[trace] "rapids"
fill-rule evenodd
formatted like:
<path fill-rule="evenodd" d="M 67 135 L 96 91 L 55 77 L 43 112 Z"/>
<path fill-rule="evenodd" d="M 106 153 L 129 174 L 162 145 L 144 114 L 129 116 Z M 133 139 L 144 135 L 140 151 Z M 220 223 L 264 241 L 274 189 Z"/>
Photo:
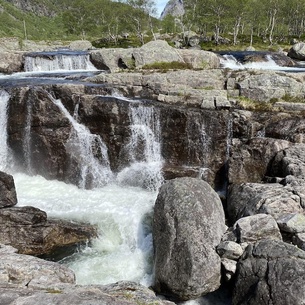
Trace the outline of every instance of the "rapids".
<path fill-rule="evenodd" d="M 124 280 L 136 281 L 148 286 L 152 283 L 152 256 L 153 252 L 151 228 L 152 212 L 158 189 L 163 179 L 161 172 L 162 160 L 160 149 L 160 138 L 159 117 L 152 107 L 148 108 L 141 105 L 141 101 L 136 102 L 126 99 L 126 103 L 130 103 L 131 139 L 127 148 L 131 161 L 130 165 L 116 175 L 111 171 L 107 154 L 107 148 L 100 136 L 91 133 L 86 126 L 78 123 L 77 110 L 71 115 L 65 108 L 59 99 L 50 98 L 72 124 L 71 133 L 65 146 L 67 152 L 73 155 L 79 164 L 82 173 L 78 186 L 66 184 L 55 180 L 51 181 L 39 176 L 31 176 L 31 151 L 29 143 L 31 142 L 31 106 L 27 106 L 26 114 L 27 122 L 24 133 L 23 146 L 23 152 L 26 158 L 26 173 L 16 172 L 12 160 L 8 160 L 9 150 L 7 143 L 7 110 L 10 96 L 8 92 L 0 89 L 0 140 L 2 144 L 0 151 L 0 162 L 1 170 L 6 170 L 14 176 L 19 206 L 31 205 L 47 212 L 48 216 L 75 221 L 79 221 L 97 225 L 99 236 L 88 245 L 79 247 L 78 251 L 60 261 L 75 271 L 77 284 L 106 284 Z M 19 81 L 23 84 L 28 81 L 28 75 L 35 77 L 35 71 L 46 80 L 50 78 L 55 83 L 63 79 L 57 80 L 53 70 L 71 70 L 72 73 L 79 69 L 83 69 L 87 71 L 96 70 L 88 61 L 88 56 L 84 54 L 77 55 L 65 54 L 56 55 L 52 54 L 30 54 L 26 59 L 26 73 L 20 73 L 10 76 L 1 76 L 0 85 L 4 84 L 3 88 Z M 86 189 L 86 182 L 87 176 L 93 177 L 95 182 L 91 190 Z M 139 145 L 143 148 L 141 155 L 135 155 L 133 149 Z M 99 155 L 98 159 L 94 155 L 97 151 Z M 36 82 L 40 84 L 38 77 Z M 139 175 L 144 171 L 145 175 Z"/>

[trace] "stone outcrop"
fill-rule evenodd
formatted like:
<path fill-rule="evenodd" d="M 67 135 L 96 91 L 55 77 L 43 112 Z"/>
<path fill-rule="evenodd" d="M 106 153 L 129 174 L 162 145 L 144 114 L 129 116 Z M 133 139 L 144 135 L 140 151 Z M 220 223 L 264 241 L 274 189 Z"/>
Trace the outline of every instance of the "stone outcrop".
<path fill-rule="evenodd" d="M 0 284 L 14 284 L 21 287 L 48 288 L 56 287 L 56 285 L 63 283 L 69 283 L 71 284 L 75 283 L 75 276 L 73 271 L 62 265 L 52 262 L 43 260 L 29 255 L 25 255 L 14 253 L 7 253 L 4 251 L 0 253 Z"/>
<path fill-rule="evenodd" d="M 259 242 L 254 245 L 247 248 L 246 253 L 242 259 L 237 265 L 236 280 L 233 296 L 233 305 L 269 304 L 280 305 L 299 305 L 303 304 L 305 297 L 304 285 L 305 283 L 305 252 L 289 244 L 279 241 L 266 239 Z"/>
<path fill-rule="evenodd" d="M 99 49 L 90 51 L 90 57 L 92 62 L 98 69 L 109 70 L 112 72 L 116 72 L 123 69 L 140 69 L 144 66 L 156 63 L 169 63 L 174 62 L 187 63 L 192 69 L 212 69 L 219 68 L 220 62 L 216 54 L 210 52 L 199 50 L 179 50 L 168 45 L 168 43 L 164 40 L 156 40 L 148 43 L 139 48 L 122 49 L 118 48 L 112 49 Z"/>
<path fill-rule="evenodd" d="M 0 172 L 0 208 L 9 207 L 11 207 L 17 204 L 17 196 L 13 177 L 12 175 L 4 173 L 5 172 Z"/>
<path fill-rule="evenodd" d="M 0 209 L 0 226 L 1 230 L 0 241 L 3 244 L 10 245 L 18 249 L 19 253 L 35 255 L 51 254 L 57 251 L 63 250 L 66 247 L 71 247 L 77 244 L 86 242 L 97 235 L 96 228 L 93 226 L 86 224 L 78 224 L 67 221 L 48 219 L 45 212 L 33 207 L 12 207 Z"/>
<path fill-rule="evenodd" d="M 288 56 L 294 59 L 301 60 L 305 60 L 305 43 L 303 42 L 299 42 L 295 44 L 289 49 Z"/>
<path fill-rule="evenodd" d="M 21 287 L 12 284 L 6 285 L 0 283 L 0 303 L 4 305 L 34 305 L 47 304 L 51 305 L 60 304 L 89 305 L 99 305 L 103 304 L 112 305 L 132 305 L 136 304 L 151 305 L 174 305 L 175 303 L 158 298 L 151 290 L 138 284 L 127 282 L 119 282 L 114 285 L 104 286 L 97 285 L 85 286 L 79 286 L 68 284 L 57 284 L 53 289 L 52 286 L 39 289 L 30 287 L 21 288 Z"/>
<path fill-rule="evenodd" d="M 245 184 L 231 185 L 229 189 L 227 209 L 230 221 L 234 222 L 243 217 L 261 213 L 269 214 L 276 219 L 287 213 L 299 213 L 303 211 L 300 197 L 294 192 L 293 188 L 288 186 L 286 187 L 281 184 L 277 183 L 262 184 L 258 183 L 243 183 Z"/>
<path fill-rule="evenodd" d="M 0 52 L 0 73 L 8 73 L 8 74 L 16 72 L 22 72 L 23 70 L 24 65 L 23 54 L 22 52 L 16 53 L 18 52 Z"/>
<path fill-rule="evenodd" d="M 158 293 L 168 294 L 183 300 L 191 299 L 215 290 L 220 286 L 220 259 L 214 248 L 219 244 L 221 237 L 225 230 L 224 213 L 221 202 L 218 196 L 208 184 L 200 180 L 189 178 L 179 178 L 166 182 L 161 188 L 155 206 L 153 228 L 153 232 L 155 255 L 154 261 L 155 275 L 155 282 L 154 286 Z"/>

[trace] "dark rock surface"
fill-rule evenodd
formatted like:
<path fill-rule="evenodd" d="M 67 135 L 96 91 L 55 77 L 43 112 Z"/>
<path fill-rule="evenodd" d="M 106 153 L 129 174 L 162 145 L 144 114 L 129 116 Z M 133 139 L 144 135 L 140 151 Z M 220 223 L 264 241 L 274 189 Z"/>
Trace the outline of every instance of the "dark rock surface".
<path fill-rule="evenodd" d="M 85 242 L 97 236 L 96 227 L 86 224 L 73 223 L 68 221 L 48 219 L 45 212 L 33 207 L 13 207 L 0 209 L 0 226 L 1 230 L 0 241 L 3 244 L 10 245 L 18 249 L 19 253 L 35 255 L 51 254 L 55 251 L 66 247 L 75 245 L 79 243 Z"/>
<path fill-rule="evenodd" d="M 244 256 L 237 266 L 236 280 L 233 297 L 233 305 L 258 305 L 256 304 L 265 305 L 300 305 L 304 303 L 305 295 L 304 285 L 305 283 L 305 252 L 295 247 L 284 242 L 266 239 L 259 242 L 252 246 L 248 247 Z"/>
<path fill-rule="evenodd" d="M 17 204 L 17 196 L 13 177 L 12 175 L 4 173 L 5 172 L 0 172 L 0 208 L 9 207 L 13 206 Z"/>
<path fill-rule="evenodd" d="M 214 247 L 219 244 L 222 235 L 226 229 L 224 221 L 224 213 L 221 202 L 218 196 L 210 186 L 205 182 L 197 179 L 189 178 L 178 178 L 167 182 L 161 187 L 155 206 L 153 228 L 153 232 L 155 255 L 154 261 L 155 273 L 155 282 L 154 286 L 157 292 L 164 294 L 168 294 L 183 300 L 195 298 L 213 291 L 217 289 L 220 285 L 220 259 Z"/>

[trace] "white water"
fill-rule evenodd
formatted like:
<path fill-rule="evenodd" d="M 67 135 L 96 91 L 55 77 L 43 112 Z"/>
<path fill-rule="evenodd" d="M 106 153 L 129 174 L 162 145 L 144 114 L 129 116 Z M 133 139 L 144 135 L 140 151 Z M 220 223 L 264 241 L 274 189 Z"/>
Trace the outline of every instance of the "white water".
<path fill-rule="evenodd" d="M 146 215 L 151 215 L 156 193 L 133 187 L 123 187 L 113 184 L 91 190 L 80 189 L 75 186 L 56 181 L 49 181 L 39 176 L 30 177 L 24 174 L 14 174 L 15 182 L 18 196 L 19 206 L 31 205 L 46 211 L 49 216 L 87 222 L 98 225 L 99 238 L 93 241 L 92 247 L 87 247 L 83 251 L 65 259 L 62 263 L 73 269 L 76 275 L 77 283 L 82 284 L 106 284 L 122 280 L 129 280 L 140 282 L 145 285 L 150 285 L 152 274 L 151 266 L 152 248 L 152 239 L 149 219 Z"/>
<path fill-rule="evenodd" d="M 0 169 L 1 171 L 5 171 L 7 167 L 8 163 L 8 155 L 7 134 L 7 111 L 8 103 L 10 96 L 7 91 L 1 90 L 0 91 L 0 144 L 1 142 L 0 149 Z"/>
<path fill-rule="evenodd" d="M 163 180 L 161 170 L 162 166 L 162 162 L 160 138 L 160 122 L 158 110 L 153 107 L 145 106 L 138 103 L 130 103 L 129 114 L 131 122 L 131 136 L 128 144 L 126 145 L 127 157 L 131 162 L 129 166 L 120 172 L 117 177 L 119 182 L 124 185 L 140 186 L 151 190 L 155 190 L 159 188 Z"/>
<path fill-rule="evenodd" d="M 89 55 L 68 55 L 58 54 L 48 57 L 38 56 L 32 57 L 34 56 L 26 56 L 25 61 L 24 68 L 26 72 L 35 71 L 35 72 L 48 71 L 69 71 L 82 70 L 80 71 L 86 70 L 95 71 L 97 70 L 94 66 L 90 61 Z"/>
<path fill-rule="evenodd" d="M 49 181 L 40 176 L 29 176 L 24 173 L 13 173 L 18 197 L 18 206 L 31 205 L 42 209 L 50 216 L 71 220 L 87 222 L 98 226 L 99 237 L 77 253 L 61 262 L 73 269 L 76 275 L 77 284 L 106 284 L 124 280 L 136 281 L 148 286 L 152 283 L 152 251 L 151 219 L 153 207 L 157 194 L 156 190 L 162 183 L 160 137 L 159 112 L 151 107 L 146 107 L 137 102 L 125 100 L 130 103 L 131 136 L 127 149 L 131 164 L 115 177 L 110 169 L 106 146 L 99 136 L 91 134 L 88 128 L 78 123 L 76 106 L 74 116 L 70 114 L 59 100 L 49 98 L 57 105 L 70 122 L 73 128 L 66 146 L 72 157 L 79 162 L 81 170 L 80 189 L 76 186 L 57 181 Z M 92 69 L 86 58 L 83 64 L 76 63 L 74 58 L 58 58 L 53 61 L 47 59 L 26 57 L 26 71 L 38 71 L 80 69 Z M 27 172 L 31 174 L 31 102 L 27 104 L 26 125 L 24 133 L 23 148 L 26 160 Z M 0 129 L 0 143 L 6 143 L 7 131 L 6 105 L 9 95 L 1 91 L 0 102 Z M 9 148 L 5 145 L 1 146 L 0 161 L 1 166 L 5 168 L 9 162 L 7 156 Z M 87 176 L 91 177 L 93 181 L 97 182 L 91 190 L 85 189 Z M 140 147 L 141 154 L 135 154 L 133 150 Z M 14 76 L 18 78 L 22 75 Z"/>
<path fill-rule="evenodd" d="M 80 167 L 80 171 L 79 188 L 85 188 L 90 181 L 90 187 L 99 187 L 107 184 L 113 179 L 113 175 L 110 166 L 107 147 L 100 136 L 95 134 L 92 134 L 87 127 L 77 122 L 78 105 L 75 107 L 74 116 L 71 116 L 59 99 L 57 100 L 53 98 L 49 95 L 54 104 L 56 104 L 71 123 L 73 128 L 71 131 L 69 138 L 65 146 L 67 151 L 72 158 L 77 161 Z M 100 158 L 96 157 L 95 152 L 99 152 Z"/>
<path fill-rule="evenodd" d="M 266 61 L 262 62 L 251 62 L 243 64 L 241 63 L 232 55 L 226 54 L 228 55 L 222 55 L 220 61 L 221 67 L 230 69 L 235 70 L 253 69 L 262 70 L 286 71 L 295 72 L 300 72 L 305 71 L 305 69 L 304 68 L 296 67 L 286 67 L 280 66 L 273 60 L 271 55 L 270 54 L 266 55 Z"/>

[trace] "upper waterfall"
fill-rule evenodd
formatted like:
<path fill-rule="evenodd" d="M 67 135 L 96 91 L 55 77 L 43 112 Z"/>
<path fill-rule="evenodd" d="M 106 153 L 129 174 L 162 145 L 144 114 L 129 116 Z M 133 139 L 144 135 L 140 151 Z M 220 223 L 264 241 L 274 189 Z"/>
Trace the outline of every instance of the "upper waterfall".
<path fill-rule="evenodd" d="M 129 141 L 126 147 L 128 158 L 131 162 L 130 166 L 119 173 L 117 178 L 120 183 L 144 187 L 151 190 L 158 189 L 162 183 L 163 177 L 161 171 L 162 167 L 162 163 L 160 136 L 160 124 L 159 111 L 155 107 L 151 107 L 136 103 L 129 103 L 129 115 L 131 123 L 130 130 L 131 128 L 131 135 Z"/>
<path fill-rule="evenodd" d="M 27 72 L 57 71 L 63 71 L 86 70 L 95 71 L 97 70 L 94 66 L 90 61 L 90 55 L 86 52 L 78 52 L 66 51 L 64 52 L 42 52 L 30 53 L 25 56 L 25 60 L 24 69 Z"/>

